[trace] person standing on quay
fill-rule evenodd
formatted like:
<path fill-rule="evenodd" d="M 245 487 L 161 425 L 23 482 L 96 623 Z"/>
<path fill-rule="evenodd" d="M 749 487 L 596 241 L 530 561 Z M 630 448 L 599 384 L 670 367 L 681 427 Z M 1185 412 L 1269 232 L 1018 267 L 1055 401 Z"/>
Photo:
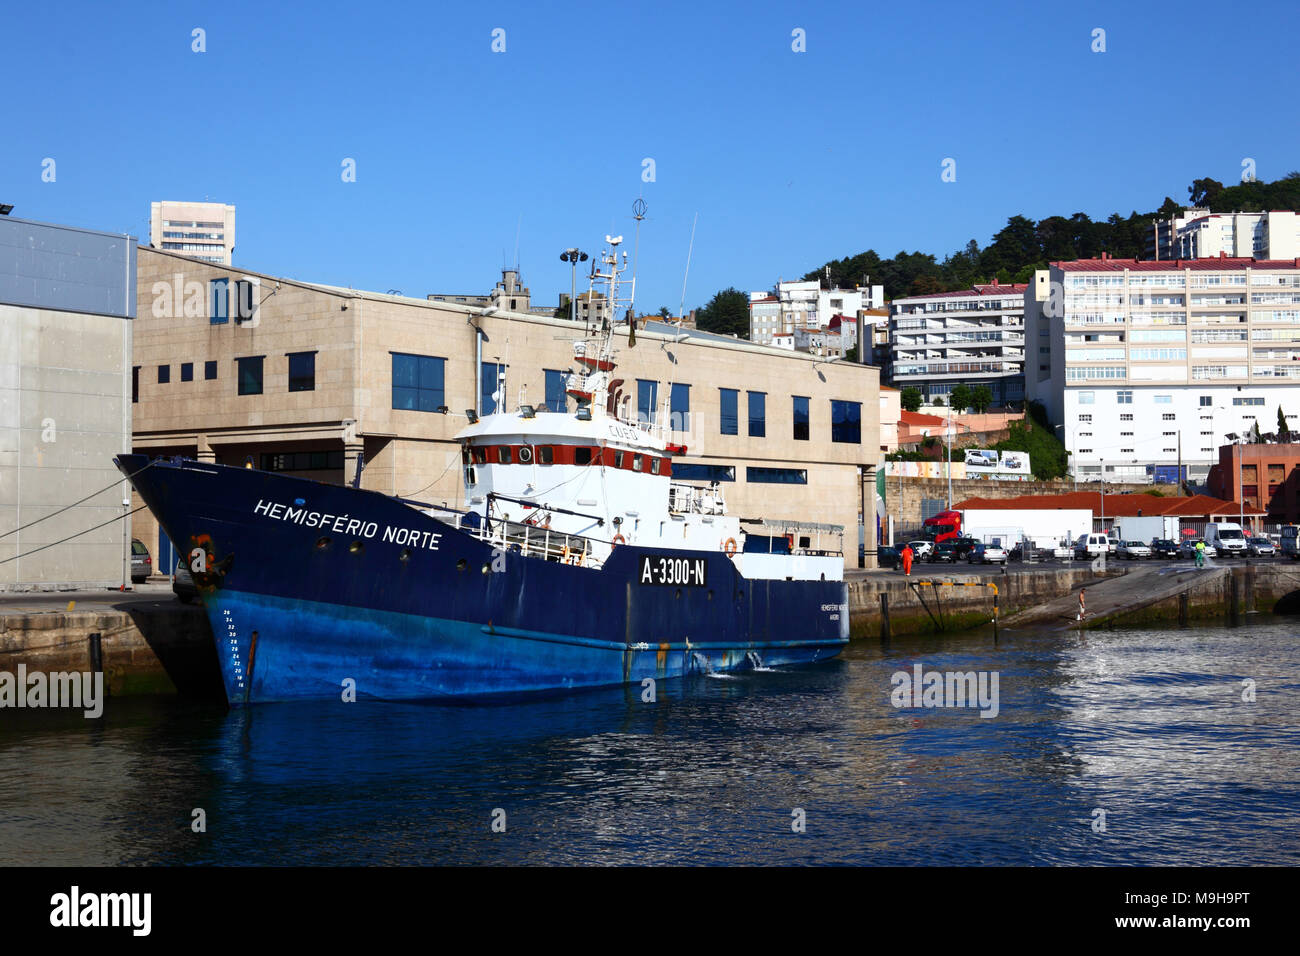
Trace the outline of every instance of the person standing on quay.
<path fill-rule="evenodd" d="M 1206 547 L 1204 541 L 1198 541 L 1196 545 L 1196 567 L 1201 569 L 1204 565 L 1205 555 L 1205 549 Z"/>
<path fill-rule="evenodd" d="M 909 544 L 906 543 L 900 554 L 903 569 L 905 576 L 910 576 L 910 573 L 913 561 L 914 554 Z"/>
<path fill-rule="evenodd" d="M 1077 620 L 1082 621 L 1086 615 L 1085 593 L 1086 589 L 1081 587 L 1079 594 L 1079 610 Z"/>

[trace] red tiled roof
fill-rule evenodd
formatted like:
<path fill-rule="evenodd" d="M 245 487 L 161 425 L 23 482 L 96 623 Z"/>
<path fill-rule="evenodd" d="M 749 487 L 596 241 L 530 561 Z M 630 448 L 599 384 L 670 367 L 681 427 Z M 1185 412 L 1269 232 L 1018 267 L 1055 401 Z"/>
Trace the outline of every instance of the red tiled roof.
<path fill-rule="evenodd" d="M 935 416 L 903 410 L 900 413 L 900 420 L 903 424 L 916 427 L 935 426 L 944 425 L 945 419 Z"/>
<path fill-rule="evenodd" d="M 1052 266 L 1059 268 L 1065 272 L 1115 272 L 1127 269 L 1131 271 L 1213 270 L 1234 269 L 1249 267 L 1259 269 L 1300 269 L 1300 259 L 1290 260 L 1258 260 L 1250 258 L 1216 257 L 1201 259 L 1148 260 L 1121 259 L 1094 259 L 1059 262 L 1053 262 Z"/>
<path fill-rule="evenodd" d="M 989 295 L 1022 294 L 1027 290 L 1027 284 L 979 284 L 970 289 L 938 293 L 899 297 L 893 302 L 959 297 L 973 297 Z"/>
<path fill-rule="evenodd" d="M 1238 502 L 1219 499 L 1204 495 L 1165 497 L 1142 494 L 1105 494 L 1104 499 L 1104 512 L 1107 517 L 1136 517 L 1140 509 L 1143 516 L 1167 516 L 1187 517 L 1218 516 L 1229 517 L 1242 513 Z M 1028 495 L 1015 498 L 990 499 L 974 497 L 954 505 L 955 510 L 976 509 L 1004 510 L 1027 509 L 1043 510 L 1064 509 L 1089 509 L 1100 515 L 1101 495 L 1097 492 L 1079 491 L 1053 495 Z M 1252 508 L 1245 508 L 1245 515 L 1264 515 L 1268 512 Z"/>

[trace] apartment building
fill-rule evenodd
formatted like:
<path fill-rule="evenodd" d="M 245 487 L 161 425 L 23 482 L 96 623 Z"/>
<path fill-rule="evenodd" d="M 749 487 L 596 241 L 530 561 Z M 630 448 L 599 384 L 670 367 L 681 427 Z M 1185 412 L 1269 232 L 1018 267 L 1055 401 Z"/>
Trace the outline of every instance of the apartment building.
<path fill-rule="evenodd" d="M 833 288 L 824 290 L 819 280 L 792 282 L 779 282 L 775 291 L 750 292 L 750 340 L 759 344 L 773 344 L 773 336 L 790 334 L 801 330 L 805 332 L 825 332 L 836 317 L 858 318 L 868 310 L 883 308 L 883 285 L 864 285 L 852 290 Z"/>
<path fill-rule="evenodd" d="M 1269 212 L 1208 214 L 1185 221 L 1176 229 L 1176 257 L 1185 259 L 1229 257 L 1277 260 L 1300 257 L 1300 216 L 1290 210 Z"/>
<path fill-rule="evenodd" d="M 170 251 L 217 264 L 230 266 L 235 246 L 235 206 L 230 204 L 203 202 L 162 201 L 151 203 L 150 245 L 156 249 Z"/>
<path fill-rule="evenodd" d="M 1204 481 L 1222 446 L 1258 428 L 1265 432 L 1275 430 L 1279 406 L 1293 431 L 1300 427 L 1300 260 L 1211 259 L 1144 261 L 1105 258 L 1058 263 L 1036 273 L 1025 303 L 1025 333 L 1036 353 L 1028 375 L 1027 396 L 1043 402 L 1071 454 L 1075 475 L 1082 480 L 1142 481 L 1182 473 L 1194 481 Z"/>
<path fill-rule="evenodd" d="M 573 365 L 574 323 L 546 316 L 306 283 L 262 273 L 243 272 L 144 248 L 139 255 L 139 302 L 134 351 L 134 448 L 139 451 L 281 471 L 332 482 L 360 480 L 361 487 L 429 502 L 463 503 L 460 448 L 454 437 L 471 414 L 490 413 L 502 402 L 533 405 L 549 414 L 573 413 L 565 379 Z M 870 366 L 834 362 L 651 321 L 628 343 L 626 326 L 619 328 L 618 369 L 631 412 L 653 420 L 665 414 L 688 451 L 672 461 L 675 480 L 719 483 L 733 512 L 748 517 L 795 518 L 845 526 L 845 557 L 856 566 L 854 526 L 879 457 L 878 371 Z M 169 546 L 155 528 L 137 533 L 167 564 Z M 868 522 L 868 553 L 874 549 L 874 522 Z"/>
<path fill-rule="evenodd" d="M 1152 230 L 1146 235 L 1144 255 L 1144 259 L 1161 261 L 1176 259 L 1175 253 L 1178 230 L 1189 222 L 1210 214 L 1210 209 L 1202 207 L 1192 207 L 1177 215 L 1152 221 Z"/>
<path fill-rule="evenodd" d="M 994 405 L 1003 405 L 1025 399 L 1024 365 L 1026 348 L 1024 318 L 1025 284 L 1000 284 L 995 281 L 966 290 L 894 299 L 890 321 L 890 383 L 898 388 L 917 387 L 927 403 L 941 397 L 946 403 L 954 386 L 961 383 L 971 386 L 987 385 L 992 392 Z"/>

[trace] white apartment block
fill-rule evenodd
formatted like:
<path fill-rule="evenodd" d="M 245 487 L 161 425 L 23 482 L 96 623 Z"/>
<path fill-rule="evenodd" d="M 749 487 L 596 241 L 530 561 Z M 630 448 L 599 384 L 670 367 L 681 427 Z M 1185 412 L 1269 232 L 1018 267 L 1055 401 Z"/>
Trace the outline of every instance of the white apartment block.
<path fill-rule="evenodd" d="M 750 292 L 750 340 L 762 344 L 773 344 L 773 335 L 790 334 L 800 330 L 809 331 L 826 330 L 837 315 L 857 319 L 865 310 L 883 307 L 883 285 L 861 286 L 854 290 L 838 289 L 823 290 L 818 280 L 793 282 L 779 282 L 776 291 Z"/>
<path fill-rule="evenodd" d="M 1176 257 L 1186 259 L 1223 257 L 1267 259 L 1272 260 L 1293 259 L 1300 255 L 1300 218 L 1293 211 L 1273 211 L 1269 212 L 1208 214 L 1188 221 L 1177 227 L 1175 245 Z"/>
<path fill-rule="evenodd" d="M 1071 454 L 1074 473 L 1080 480 L 1141 481 L 1176 476 L 1180 463 L 1190 480 L 1201 481 L 1218 458 L 1218 447 L 1252 431 L 1276 432 L 1279 405 L 1293 430 L 1300 425 L 1300 260 L 1200 259 L 1160 262 L 1104 258 L 1052 264 L 1049 270 L 1039 270 L 1025 298 L 1025 327 L 1031 356 L 1027 372 L 1027 397 L 1043 402 Z"/>
<path fill-rule="evenodd" d="M 221 265 L 231 266 L 235 240 L 235 206 L 221 203 L 163 201 L 151 203 L 150 245 L 155 248 Z"/>
<path fill-rule="evenodd" d="M 994 406 L 1021 401 L 1025 398 L 1025 285 L 992 283 L 967 290 L 894 299 L 890 321 L 890 383 L 896 388 L 917 387 L 927 402 L 939 397 L 947 401 L 952 388 L 961 382 L 969 386 L 987 385 L 993 393 Z"/>

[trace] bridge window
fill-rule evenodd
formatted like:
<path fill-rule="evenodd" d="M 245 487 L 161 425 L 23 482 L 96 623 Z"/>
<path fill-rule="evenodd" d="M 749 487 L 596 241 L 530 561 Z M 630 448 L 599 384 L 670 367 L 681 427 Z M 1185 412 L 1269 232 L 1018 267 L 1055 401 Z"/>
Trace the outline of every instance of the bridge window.
<path fill-rule="evenodd" d="M 621 469 L 624 465 L 624 451 L 615 451 L 614 456 L 614 467 Z"/>
<path fill-rule="evenodd" d="M 544 445 L 542 446 L 537 446 L 537 453 L 538 463 L 546 465 L 553 464 L 554 460 L 554 446 Z"/>
<path fill-rule="evenodd" d="M 633 456 L 633 471 L 639 472 L 643 470 L 643 460 L 641 455 L 638 454 Z"/>
<path fill-rule="evenodd" d="M 577 447 L 574 451 L 575 465 L 589 465 L 592 459 L 592 449 L 588 447 Z"/>
<path fill-rule="evenodd" d="M 512 450 L 510 446 L 498 446 L 498 461 L 502 464 L 509 464 L 512 460 Z"/>
<path fill-rule="evenodd" d="M 651 467 L 651 473 L 656 475 L 660 473 L 661 461 L 657 456 L 650 459 Z"/>

